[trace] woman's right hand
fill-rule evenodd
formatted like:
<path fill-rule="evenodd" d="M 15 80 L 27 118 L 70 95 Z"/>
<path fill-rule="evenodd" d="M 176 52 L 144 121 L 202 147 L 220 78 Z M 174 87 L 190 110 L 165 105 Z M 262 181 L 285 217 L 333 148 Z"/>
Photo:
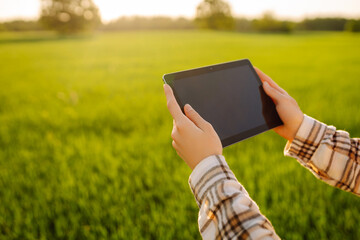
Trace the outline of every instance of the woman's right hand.
<path fill-rule="evenodd" d="M 174 120 L 173 123 L 173 129 L 171 136 L 173 140 L 172 145 L 179 155 L 189 166 L 192 170 L 205 158 L 212 155 L 222 155 L 222 145 L 219 137 L 210 123 L 205 120 L 187 103 L 184 108 L 185 114 L 182 111 L 176 100 L 170 85 L 164 84 L 164 91 L 166 96 L 168 109 Z"/>
<path fill-rule="evenodd" d="M 303 120 L 303 114 L 297 103 L 295 99 L 294 99 L 283 89 L 277 84 L 268 76 L 262 72 L 262 71 L 255 67 L 257 73 L 263 83 L 264 90 L 268 96 L 272 99 L 276 106 L 276 109 L 280 117 L 284 124 L 281 126 L 274 128 L 275 132 L 286 139 L 291 142 L 294 138 Z"/>

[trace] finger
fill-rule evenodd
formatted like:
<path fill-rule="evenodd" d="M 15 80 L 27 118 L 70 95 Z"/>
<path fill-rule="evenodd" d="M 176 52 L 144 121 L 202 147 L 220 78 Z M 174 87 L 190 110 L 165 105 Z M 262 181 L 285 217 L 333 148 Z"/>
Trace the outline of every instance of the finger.
<path fill-rule="evenodd" d="M 284 94 L 287 94 L 287 92 L 283 89 L 274 81 L 268 76 L 259 69 L 256 67 L 253 68 L 256 70 L 256 71 L 262 82 L 265 83 L 263 82 L 268 82 L 271 87 L 272 85 L 272 87 L 277 89 L 279 91 Z"/>
<path fill-rule="evenodd" d="M 183 158 L 182 154 L 180 154 L 179 149 L 180 149 L 176 141 L 172 141 L 172 145 L 175 150 L 180 157 Z"/>
<path fill-rule="evenodd" d="M 174 96 L 173 92 L 171 88 L 168 84 L 164 84 L 164 91 L 166 96 L 167 102 L 167 106 L 170 113 L 176 122 L 183 120 L 185 117 L 185 116 L 182 112 Z"/>
<path fill-rule="evenodd" d="M 186 104 L 184 108 L 186 116 L 198 127 L 203 130 L 209 127 L 210 123 L 209 123 L 201 117 L 199 113 L 198 113 L 188 104 Z"/>
<path fill-rule="evenodd" d="M 271 86 L 270 86 L 268 82 L 264 82 L 263 86 L 264 88 L 264 90 L 268 96 L 272 98 L 272 99 L 275 103 L 276 105 L 284 96 L 284 95 L 276 89 Z"/>
<path fill-rule="evenodd" d="M 178 151 L 176 151 L 176 152 L 181 159 L 184 159 L 183 155 Z"/>
<path fill-rule="evenodd" d="M 179 148 L 176 142 L 175 141 L 174 139 L 172 142 L 172 146 L 174 149 L 178 154 L 179 156 L 178 150 Z"/>
<path fill-rule="evenodd" d="M 171 138 L 174 140 L 178 139 L 179 135 L 179 131 L 178 133 L 177 128 L 175 124 L 174 123 L 173 128 L 171 134 Z"/>
<path fill-rule="evenodd" d="M 172 143 L 173 148 L 176 150 L 178 149 L 177 143 L 173 140 Z"/>
<path fill-rule="evenodd" d="M 269 83 L 272 86 L 278 88 L 279 88 L 281 87 L 267 75 L 261 71 L 261 70 L 256 67 L 254 67 L 255 70 L 260 78 L 262 82 L 266 82 L 265 81 Z"/>

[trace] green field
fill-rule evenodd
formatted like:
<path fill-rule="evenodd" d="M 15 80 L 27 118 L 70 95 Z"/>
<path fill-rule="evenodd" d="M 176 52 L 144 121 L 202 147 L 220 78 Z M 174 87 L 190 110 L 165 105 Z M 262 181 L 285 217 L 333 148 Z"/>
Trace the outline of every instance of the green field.
<path fill-rule="evenodd" d="M 59 38 L 50 34 L 0 34 L 0 239 L 200 239 L 197 223 L 198 209 L 187 182 L 190 170 L 171 147 L 172 120 L 167 111 L 161 77 L 165 73 L 238 59 L 247 58 L 269 75 L 292 95 L 306 114 L 350 132 L 353 137 L 360 137 L 360 35 L 341 33 L 297 33 L 289 35 L 249 34 L 203 31 L 129 32 L 100 34 L 90 37 Z M 360 239 L 360 198 L 329 186 L 317 180 L 295 160 L 283 156 L 284 140 L 271 131 L 224 149 L 224 155 L 237 177 L 273 224 L 279 236 L 285 239 Z"/>

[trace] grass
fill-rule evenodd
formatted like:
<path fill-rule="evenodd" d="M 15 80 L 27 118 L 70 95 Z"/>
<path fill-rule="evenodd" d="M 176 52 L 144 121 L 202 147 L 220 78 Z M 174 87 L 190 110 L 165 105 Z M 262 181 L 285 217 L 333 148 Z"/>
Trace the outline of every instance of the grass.
<path fill-rule="evenodd" d="M 52 35 L 22 35 L 4 34 L 0 36 L 0 239 L 199 239 L 197 220 L 198 209 L 187 183 L 190 170 L 172 149 L 170 136 L 172 121 L 167 111 L 162 89 L 161 76 L 165 73 L 238 59 L 248 58 L 287 90 L 297 101 L 306 114 L 350 132 L 353 137 L 360 136 L 359 90 L 360 86 L 360 35 L 341 33 L 300 33 L 289 35 L 270 35 L 188 31 L 148 32 L 103 33 L 92 37 L 70 38 L 58 38 Z M 317 180 L 294 160 L 283 156 L 284 140 L 271 131 L 224 149 L 224 155 L 237 177 L 273 224 L 279 236 L 285 239 L 360 239 L 360 199 L 353 195 L 331 187 Z"/>

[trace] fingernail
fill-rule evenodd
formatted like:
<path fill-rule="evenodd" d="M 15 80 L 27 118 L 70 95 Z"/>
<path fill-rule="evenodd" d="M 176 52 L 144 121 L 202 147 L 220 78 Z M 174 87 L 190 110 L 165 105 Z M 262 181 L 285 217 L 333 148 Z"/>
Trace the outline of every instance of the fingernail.
<path fill-rule="evenodd" d="M 266 87 L 270 87 L 269 86 L 268 82 L 264 82 L 264 84 L 262 84 Z"/>
<path fill-rule="evenodd" d="M 184 106 L 188 108 L 188 110 L 192 110 L 193 108 L 192 109 L 191 105 L 187 104 Z"/>

